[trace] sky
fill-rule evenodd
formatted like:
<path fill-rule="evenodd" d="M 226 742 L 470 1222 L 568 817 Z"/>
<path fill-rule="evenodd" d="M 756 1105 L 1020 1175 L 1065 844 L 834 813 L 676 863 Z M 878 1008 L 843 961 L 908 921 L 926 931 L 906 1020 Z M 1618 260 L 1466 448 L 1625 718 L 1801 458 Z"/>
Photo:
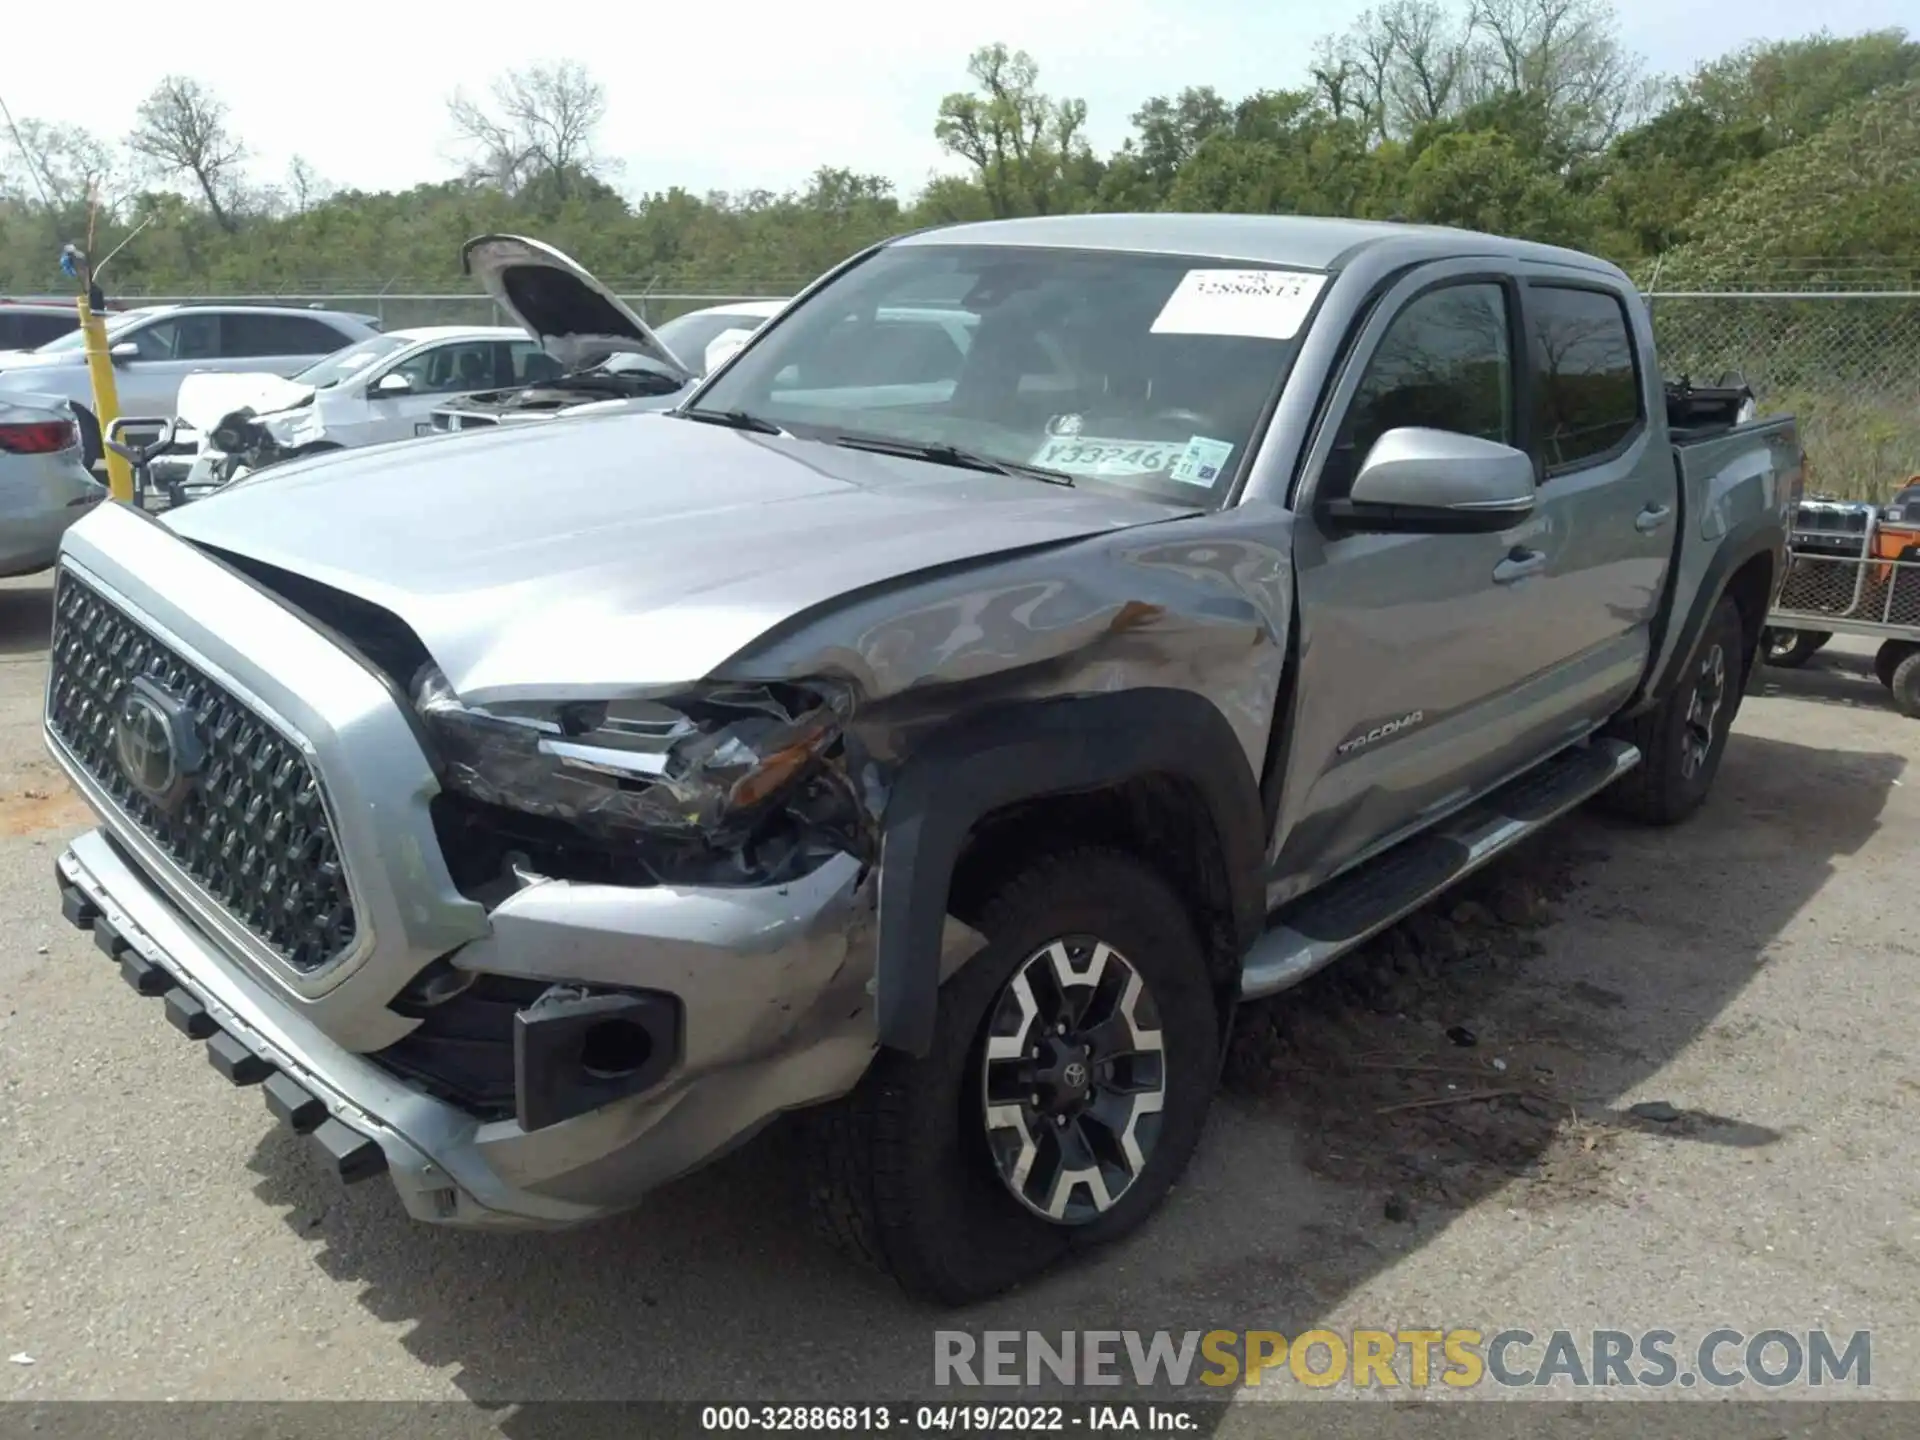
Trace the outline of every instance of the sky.
<path fill-rule="evenodd" d="M 8 7 L 6 47 L 12 58 L 44 56 L 44 63 L 0 66 L 0 96 L 17 116 L 79 123 L 114 138 L 131 128 L 137 103 L 166 72 L 196 76 L 225 100 L 251 154 L 255 180 L 277 182 L 297 152 L 332 184 L 384 190 L 447 177 L 457 168 L 445 107 L 456 86 L 478 95 L 501 70 L 540 61 L 581 60 L 605 86 L 609 105 L 599 148 L 622 163 L 613 180 L 623 191 L 795 188 L 823 163 L 886 176 L 908 195 L 936 171 L 952 169 L 931 135 L 941 96 L 966 87 L 965 62 L 973 48 L 998 40 L 1034 55 L 1044 91 L 1087 100 L 1092 144 L 1103 153 L 1127 135 L 1129 117 L 1145 97 L 1208 83 L 1229 97 L 1302 83 L 1316 38 L 1347 27 L 1365 0 L 992 0 L 813 0 L 813 4 L 711 3 L 530 5 L 522 3 L 267 5 L 208 0 L 99 4 L 86 11 L 21 2 Z M 1615 0 L 1624 42 L 1656 71 L 1676 73 L 1751 40 L 1793 37 L 1823 25 L 1838 34 L 1914 22 L 1913 0 L 1745 0 L 1737 6 L 1673 0 Z M 85 12 L 100 34 L 82 86 L 74 79 L 83 43 L 72 18 Z"/>

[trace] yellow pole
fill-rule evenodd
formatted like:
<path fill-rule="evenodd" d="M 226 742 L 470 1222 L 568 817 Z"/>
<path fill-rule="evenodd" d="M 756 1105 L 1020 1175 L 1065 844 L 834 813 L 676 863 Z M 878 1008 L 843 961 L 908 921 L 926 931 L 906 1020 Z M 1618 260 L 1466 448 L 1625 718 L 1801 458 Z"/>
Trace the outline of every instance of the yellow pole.
<path fill-rule="evenodd" d="M 86 353 L 94 400 L 94 413 L 97 419 L 112 498 L 130 504 L 133 499 L 133 479 L 130 465 L 126 459 L 104 445 L 118 414 L 117 388 L 103 319 L 92 310 L 83 293 L 77 299 L 78 316 L 86 339 Z"/>

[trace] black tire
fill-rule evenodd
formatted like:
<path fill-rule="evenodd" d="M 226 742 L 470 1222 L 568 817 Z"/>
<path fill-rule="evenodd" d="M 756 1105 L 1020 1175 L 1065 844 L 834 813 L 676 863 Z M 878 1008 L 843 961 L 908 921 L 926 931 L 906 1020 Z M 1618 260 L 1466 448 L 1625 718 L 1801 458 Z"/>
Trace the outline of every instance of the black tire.
<path fill-rule="evenodd" d="M 1892 689 L 1896 672 L 1900 664 L 1910 656 L 1920 652 L 1920 643 L 1910 641 L 1890 640 L 1883 643 L 1875 655 L 1874 664 L 1875 675 L 1883 686 Z"/>
<path fill-rule="evenodd" d="M 71 408 L 81 443 L 83 465 L 91 473 L 98 467 L 105 454 L 100 427 L 96 418 L 91 411 L 75 403 Z"/>
<path fill-rule="evenodd" d="M 1745 635 L 1739 610 L 1730 598 L 1720 598 L 1672 693 L 1653 709 L 1612 729 L 1614 734 L 1636 745 L 1642 752 L 1642 763 L 1598 797 L 1603 808 L 1646 824 L 1668 826 L 1689 817 L 1704 801 L 1719 767 L 1744 688 Z"/>
<path fill-rule="evenodd" d="M 1909 718 L 1920 719 L 1920 650 L 1907 655 L 1894 670 L 1889 687 L 1895 706 L 1901 714 Z"/>
<path fill-rule="evenodd" d="M 1763 631 L 1760 657 L 1763 664 L 1776 668 L 1800 668 L 1832 639 L 1832 633 L 1768 628 Z"/>
<path fill-rule="evenodd" d="M 877 1264 L 913 1295 L 955 1306 L 1003 1293 L 1076 1251 L 1115 1240 L 1145 1221 L 1189 1163 L 1219 1079 L 1220 1017 L 1191 917 L 1165 878 L 1127 854 L 1105 849 L 1080 849 L 1036 862 L 998 890 L 975 923 L 989 944 L 941 988 L 933 1051 L 923 1060 L 886 1051 L 848 1099 L 804 1116 L 802 1161 L 816 1225 L 845 1251 Z M 1142 1113 L 1127 1128 L 1143 1140 L 1142 1163 L 1101 1212 L 1072 1217 L 1073 1224 L 1050 1221 L 1017 1197 L 1003 1179 L 988 1138 L 988 1075 L 1028 1066 L 1026 1059 L 985 1060 L 990 1025 L 1009 1038 L 1054 1037 L 1023 1022 L 1007 1035 L 1016 975 L 1030 979 L 1029 998 L 1041 989 L 1046 976 L 1029 968 L 1045 960 L 1053 943 L 1085 936 L 1105 943 L 1122 964 L 1106 970 L 1109 985 L 1131 967 L 1152 1009 L 1136 1001 L 1127 1033 L 1137 1040 L 1157 1018 L 1162 1047 L 1158 1064 L 1127 1078 L 1158 1075 L 1164 1085 L 1157 1123 Z M 1046 1187 L 1046 1115 L 1021 1101 L 1009 1107 L 1025 1118 L 991 1133 L 1040 1147 L 1028 1189 Z M 1098 1210 L 1093 1187 L 1066 1186 L 1066 1199 Z M 1082 1131 L 1078 1120 L 1057 1133 L 1111 1137 L 1104 1121 Z"/>

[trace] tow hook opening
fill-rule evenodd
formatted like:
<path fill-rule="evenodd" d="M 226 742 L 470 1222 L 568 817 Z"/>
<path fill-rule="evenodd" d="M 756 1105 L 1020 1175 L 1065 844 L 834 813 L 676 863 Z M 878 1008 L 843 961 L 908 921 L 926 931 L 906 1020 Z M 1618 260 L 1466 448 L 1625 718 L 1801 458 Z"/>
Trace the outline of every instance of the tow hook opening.
<path fill-rule="evenodd" d="M 574 986 L 554 986 L 514 1017 L 515 1098 L 518 1123 L 527 1133 L 544 1128 L 647 1090 L 664 1078 L 679 1058 L 681 1007 L 677 998 L 663 993 L 594 991 Z"/>
<path fill-rule="evenodd" d="M 651 1040 L 646 1031 L 630 1020 L 616 1018 L 599 1022 L 586 1030 L 582 1042 L 581 1065 L 587 1075 L 598 1081 L 616 1081 L 628 1078 L 642 1069 L 650 1058 L 652 1047 Z"/>

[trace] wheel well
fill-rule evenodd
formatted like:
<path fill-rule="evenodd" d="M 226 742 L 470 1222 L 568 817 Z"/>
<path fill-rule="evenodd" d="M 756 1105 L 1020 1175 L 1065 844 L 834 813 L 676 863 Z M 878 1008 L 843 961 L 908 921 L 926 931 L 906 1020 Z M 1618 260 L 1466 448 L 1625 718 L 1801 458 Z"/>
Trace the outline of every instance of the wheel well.
<path fill-rule="evenodd" d="M 1017 802 L 983 816 L 971 829 L 955 864 L 947 905 L 951 914 L 971 924 L 996 889 L 1038 856 L 1086 845 L 1101 845 L 1127 852 L 1164 875 L 1188 908 L 1217 986 L 1236 982 L 1239 958 L 1226 858 L 1215 824 L 1196 788 L 1168 774 L 1146 774 L 1100 790 L 1045 796 Z"/>
<path fill-rule="evenodd" d="M 1733 600 L 1740 614 L 1743 632 L 1743 656 L 1746 669 L 1750 671 L 1765 623 L 1772 593 L 1773 560 L 1771 555 L 1763 553 L 1751 557 L 1729 579 L 1723 593 Z"/>

